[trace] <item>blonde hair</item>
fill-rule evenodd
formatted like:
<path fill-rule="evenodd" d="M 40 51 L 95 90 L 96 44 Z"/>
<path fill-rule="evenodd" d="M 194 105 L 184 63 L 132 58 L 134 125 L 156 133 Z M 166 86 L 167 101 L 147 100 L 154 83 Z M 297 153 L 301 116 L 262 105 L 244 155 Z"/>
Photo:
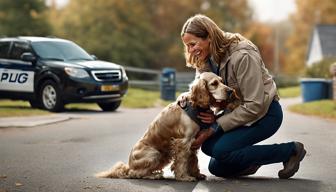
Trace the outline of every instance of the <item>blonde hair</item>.
<path fill-rule="evenodd" d="M 226 52 L 231 44 L 238 42 L 241 40 L 238 34 L 230 35 L 226 35 L 224 31 L 219 28 L 216 23 L 206 16 L 201 14 L 198 14 L 189 18 L 183 25 L 181 33 L 181 37 L 183 37 L 185 33 L 191 34 L 203 39 L 209 38 L 210 44 L 209 49 L 211 55 L 216 63 L 220 63 Z M 184 53 L 186 61 L 186 66 L 199 69 L 204 65 L 205 61 L 200 61 L 193 57 L 189 54 L 186 45 L 184 48 Z"/>

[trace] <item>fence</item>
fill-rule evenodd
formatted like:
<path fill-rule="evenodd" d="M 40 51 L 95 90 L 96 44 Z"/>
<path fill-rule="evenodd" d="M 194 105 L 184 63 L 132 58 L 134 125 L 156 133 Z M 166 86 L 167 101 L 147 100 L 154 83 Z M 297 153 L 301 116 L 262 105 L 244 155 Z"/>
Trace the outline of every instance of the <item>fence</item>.
<path fill-rule="evenodd" d="M 125 69 L 129 78 L 129 85 L 132 87 L 142 88 L 146 89 L 155 90 L 160 90 L 160 82 L 161 72 L 163 71 L 157 70 L 138 68 L 134 67 L 124 66 Z M 176 72 L 176 90 L 180 92 L 184 92 L 189 90 L 189 84 L 193 81 L 195 77 L 195 73 L 193 72 Z"/>

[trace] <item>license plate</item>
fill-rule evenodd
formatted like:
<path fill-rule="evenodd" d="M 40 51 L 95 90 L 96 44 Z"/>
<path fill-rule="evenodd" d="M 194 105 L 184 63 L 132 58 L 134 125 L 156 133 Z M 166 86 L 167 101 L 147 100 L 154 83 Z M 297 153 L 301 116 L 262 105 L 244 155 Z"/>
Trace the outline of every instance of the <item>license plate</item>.
<path fill-rule="evenodd" d="M 105 92 L 110 91 L 118 91 L 119 90 L 119 86 L 117 85 L 102 85 L 101 87 L 101 91 Z"/>

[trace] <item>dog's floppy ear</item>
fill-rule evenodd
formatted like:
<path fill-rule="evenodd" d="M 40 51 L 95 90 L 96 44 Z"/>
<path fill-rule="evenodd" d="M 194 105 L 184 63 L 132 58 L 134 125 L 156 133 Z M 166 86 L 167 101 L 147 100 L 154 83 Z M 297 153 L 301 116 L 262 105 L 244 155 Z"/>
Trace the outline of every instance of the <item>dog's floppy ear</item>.
<path fill-rule="evenodd" d="M 198 79 L 194 81 L 191 87 L 191 95 L 190 97 L 192 106 L 194 107 L 199 106 L 201 107 L 205 107 L 209 106 L 210 97 L 209 94 L 206 81 L 202 79 Z"/>
<path fill-rule="evenodd" d="M 240 100 L 240 98 L 237 93 L 235 89 L 233 89 L 233 95 L 235 99 L 236 100 Z"/>

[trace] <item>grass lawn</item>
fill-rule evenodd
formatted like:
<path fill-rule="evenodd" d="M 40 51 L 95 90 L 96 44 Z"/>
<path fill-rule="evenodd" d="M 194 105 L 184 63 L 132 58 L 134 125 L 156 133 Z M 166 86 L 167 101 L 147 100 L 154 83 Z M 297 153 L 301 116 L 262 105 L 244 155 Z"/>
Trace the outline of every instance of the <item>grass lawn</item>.
<path fill-rule="evenodd" d="M 140 89 L 130 88 L 127 94 L 123 99 L 121 107 L 132 108 L 143 108 L 154 107 L 165 106 L 172 101 L 164 101 L 160 99 L 160 91 L 148 91 Z M 0 117 L 22 116 L 45 115 L 52 114 L 52 113 L 44 110 L 31 108 L 29 102 L 23 101 L 4 100 L 0 100 Z M 65 106 L 67 111 L 73 111 L 94 110 L 101 110 L 97 104 L 93 103 L 75 103 L 73 104 L 69 104 Z"/>
<path fill-rule="evenodd" d="M 316 101 L 299 104 L 293 105 L 289 107 L 289 109 L 290 111 L 306 115 L 320 116 L 319 117 L 332 119 L 336 120 L 336 101 L 330 100 L 319 100 L 321 101 Z"/>
<path fill-rule="evenodd" d="M 299 86 L 294 86 L 296 87 L 292 87 L 280 88 L 279 91 L 280 98 L 284 98 L 299 97 L 301 94 L 301 90 Z"/>
<path fill-rule="evenodd" d="M 50 112 L 38 109 L 35 109 L 31 108 L 29 102 L 23 101 L 2 100 L 1 100 L 0 101 L 0 117 L 22 116 L 26 116 L 43 115 L 51 114 Z"/>

